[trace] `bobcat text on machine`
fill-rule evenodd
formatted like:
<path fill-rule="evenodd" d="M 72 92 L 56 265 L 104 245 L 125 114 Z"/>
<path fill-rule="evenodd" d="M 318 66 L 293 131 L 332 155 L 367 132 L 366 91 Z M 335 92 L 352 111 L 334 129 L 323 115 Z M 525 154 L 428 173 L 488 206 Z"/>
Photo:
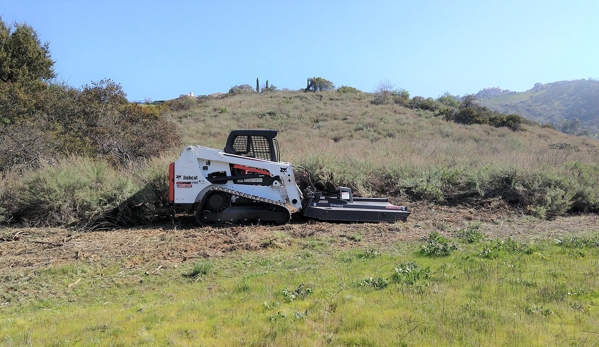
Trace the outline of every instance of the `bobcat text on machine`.
<path fill-rule="evenodd" d="M 277 130 L 235 130 L 230 133 L 224 150 L 215 149 L 199 146 L 187 146 L 177 161 L 170 164 L 169 171 L 169 201 L 175 208 L 194 212 L 197 223 L 201 225 L 213 225 L 257 223 L 285 224 L 291 220 L 290 208 L 301 211 L 304 216 L 322 221 L 355 222 L 386 222 L 405 221 L 410 213 L 405 206 L 397 206 L 390 204 L 386 198 L 363 198 L 353 197 L 351 188 L 339 187 L 336 193 L 308 192 L 305 198 L 296 183 L 292 164 L 285 162 L 279 162 L 279 148 L 276 138 Z"/>

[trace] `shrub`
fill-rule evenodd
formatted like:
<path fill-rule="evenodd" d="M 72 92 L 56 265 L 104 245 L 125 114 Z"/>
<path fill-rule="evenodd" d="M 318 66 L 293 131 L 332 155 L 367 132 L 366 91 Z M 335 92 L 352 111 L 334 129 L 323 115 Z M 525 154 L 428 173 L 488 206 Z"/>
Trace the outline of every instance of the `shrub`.
<path fill-rule="evenodd" d="M 583 236 L 565 237 L 561 237 L 555 240 L 555 243 L 560 246 L 566 248 L 599 248 L 599 234 L 592 236 Z"/>
<path fill-rule="evenodd" d="M 198 105 L 198 99 L 194 97 L 187 95 L 182 95 L 177 98 L 164 103 L 170 110 L 174 112 L 185 111 L 193 109 L 194 107 Z"/>
<path fill-rule="evenodd" d="M 532 254 L 535 250 L 527 245 L 527 244 L 516 241 L 510 238 L 509 238 L 505 240 L 497 240 L 493 241 L 486 245 L 482 252 L 479 253 L 479 256 L 486 258 L 492 259 L 497 258 L 506 254 L 512 253 L 525 254 Z"/>
<path fill-rule="evenodd" d="M 165 107 L 144 106 L 127 102 L 126 95 L 120 85 L 110 80 L 103 80 L 84 86 L 81 90 L 62 85 L 51 85 L 34 93 L 35 96 L 19 116 L 17 120 L 12 121 L 0 128 L 0 170 L 4 171 L 11 168 L 23 169 L 38 168 L 40 161 L 47 162 L 72 155 L 99 157 L 113 164 L 122 166 L 137 161 L 157 156 L 179 142 L 179 136 L 175 125 L 163 118 L 160 113 Z M 0 97 L 0 109 L 3 109 L 3 101 L 10 102 Z"/>
<path fill-rule="evenodd" d="M 293 301 L 297 299 L 303 299 L 309 295 L 312 294 L 312 289 L 307 287 L 303 284 L 300 284 L 296 289 L 292 289 L 284 288 L 282 292 L 282 294 L 287 302 L 289 302 Z"/>
<path fill-rule="evenodd" d="M 342 86 L 337 89 L 338 94 L 339 93 L 360 93 L 361 91 L 353 87 L 347 86 Z"/>
<path fill-rule="evenodd" d="M 458 98 L 454 96 L 449 93 L 445 93 L 437 99 L 437 101 L 446 106 L 456 108 L 460 105 L 459 104 Z"/>
<path fill-rule="evenodd" d="M 426 110 L 435 111 L 439 108 L 438 106 L 432 98 L 426 98 L 426 99 L 420 96 L 415 96 L 410 102 L 409 100 L 408 106 L 413 109 L 419 109 Z"/>
<path fill-rule="evenodd" d="M 375 90 L 374 96 L 375 96 L 371 103 L 377 105 L 383 105 L 394 101 L 394 93 L 393 89 L 394 87 L 391 82 L 387 80 L 382 80 L 377 86 Z M 409 100 L 409 93 L 408 98 Z"/>
<path fill-rule="evenodd" d="M 465 108 L 456 113 L 451 120 L 457 123 L 469 125 L 474 124 L 486 124 L 488 121 L 479 114 L 476 109 L 472 108 Z"/>
<path fill-rule="evenodd" d="M 242 84 L 244 85 L 238 85 L 234 86 L 229 89 L 228 93 L 232 95 L 247 94 L 255 92 L 254 88 L 247 84 Z"/>
<path fill-rule="evenodd" d="M 457 250 L 457 246 L 441 235 L 437 232 L 431 232 L 424 239 L 425 243 L 421 246 L 420 250 L 420 254 L 431 257 L 442 257 L 449 256 L 453 251 Z"/>
<path fill-rule="evenodd" d="M 141 225 L 169 216 L 167 173 L 163 170 L 167 163 L 161 160 L 140 165 L 137 169 L 117 170 L 105 161 L 82 157 L 70 157 L 51 164 L 43 164 L 39 170 L 23 173 L 18 176 L 10 174 L 0 187 L 0 217 L 6 222 L 9 218 L 12 223 L 22 223 L 32 226 L 68 226 L 86 229 L 102 229 L 123 226 L 127 227 Z"/>
<path fill-rule="evenodd" d="M 393 102 L 396 104 L 407 107 L 409 105 L 410 101 L 410 95 L 408 91 L 404 89 L 398 89 L 393 92 Z"/>
<path fill-rule="evenodd" d="M 482 223 L 479 222 L 470 224 L 465 228 L 458 231 L 457 237 L 467 243 L 476 243 L 480 241 L 485 236 L 479 230 Z"/>
<path fill-rule="evenodd" d="M 139 188 L 136 192 L 116 207 L 105 213 L 102 222 L 108 225 L 130 227 L 148 224 L 157 220 L 162 220 L 170 218 L 172 209 L 168 200 L 168 174 L 164 169 L 168 164 L 166 160 L 156 160 L 141 166 L 130 175 Z"/>
<path fill-rule="evenodd" d="M 365 286 L 372 287 L 378 290 L 382 290 L 388 286 L 388 280 L 385 278 L 380 277 L 378 278 L 369 277 L 365 279 L 360 281 L 359 284 L 361 286 Z"/>
<path fill-rule="evenodd" d="M 91 227 L 101 222 L 106 213 L 115 208 L 122 203 L 137 190 L 137 186 L 126 177 L 118 174 L 105 161 L 97 161 L 87 158 L 70 158 L 53 165 L 44 164 L 40 170 L 27 173 L 16 185 L 12 204 L 5 206 L 16 221 L 21 221 L 34 226 L 66 226 Z"/>
<path fill-rule="evenodd" d="M 404 263 L 395 268 L 395 272 L 391 278 L 393 282 L 398 283 L 403 283 L 407 285 L 415 285 L 419 280 L 424 279 L 428 279 L 431 275 L 430 267 L 422 268 L 414 262 Z"/>
<path fill-rule="evenodd" d="M 517 115 L 511 114 L 509 115 L 494 115 L 489 118 L 489 124 L 495 127 L 506 127 L 514 131 L 522 130 L 522 124 L 524 119 Z"/>
<path fill-rule="evenodd" d="M 367 249 L 359 252 L 356 257 L 359 259 L 373 259 L 379 256 L 380 256 L 380 254 L 377 250 L 371 249 Z"/>

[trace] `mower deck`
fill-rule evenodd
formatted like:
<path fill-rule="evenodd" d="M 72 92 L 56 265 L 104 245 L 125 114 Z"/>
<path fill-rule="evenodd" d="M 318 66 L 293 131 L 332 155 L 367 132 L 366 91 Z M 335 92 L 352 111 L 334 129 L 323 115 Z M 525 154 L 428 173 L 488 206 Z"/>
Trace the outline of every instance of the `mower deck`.
<path fill-rule="evenodd" d="M 390 204 L 386 198 L 353 198 L 350 188 L 340 187 L 337 195 L 329 196 L 323 195 L 319 192 L 315 193 L 304 202 L 303 215 L 310 218 L 325 221 L 350 222 L 387 222 L 406 221 L 410 213 L 405 206 L 398 206 Z"/>

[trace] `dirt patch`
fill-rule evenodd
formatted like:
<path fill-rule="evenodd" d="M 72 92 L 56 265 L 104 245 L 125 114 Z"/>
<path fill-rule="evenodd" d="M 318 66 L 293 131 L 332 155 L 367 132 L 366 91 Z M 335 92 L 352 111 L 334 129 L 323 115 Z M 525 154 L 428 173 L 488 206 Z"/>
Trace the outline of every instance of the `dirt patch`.
<path fill-rule="evenodd" d="M 324 237 L 334 239 L 336 245 L 341 248 L 383 245 L 406 240 L 417 240 L 434 231 L 450 235 L 474 222 L 480 222 L 480 230 L 490 238 L 537 239 L 550 239 L 565 235 L 599 231 L 599 215 L 591 214 L 563 217 L 549 221 L 536 219 L 499 204 L 485 208 L 456 208 L 421 203 L 410 206 L 413 212 L 406 223 L 386 224 L 337 224 L 302 220 L 296 216 L 291 224 L 280 226 L 237 226 L 225 228 L 196 228 L 191 218 L 179 218 L 175 221 L 147 228 L 131 229 L 122 229 L 106 232 L 84 232 L 55 228 L 7 228 L 0 231 L 0 268 L 5 273 L 15 271 L 32 270 L 82 260 L 90 262 L 106 262 L 121 259 L 126 267 L 137 267 L 158 260 L 166 265 L 204 258 L 219 257 L 236 250 L 258 250 L 273 247 L 284 247 L 288 244 L 305 238 Z"/>

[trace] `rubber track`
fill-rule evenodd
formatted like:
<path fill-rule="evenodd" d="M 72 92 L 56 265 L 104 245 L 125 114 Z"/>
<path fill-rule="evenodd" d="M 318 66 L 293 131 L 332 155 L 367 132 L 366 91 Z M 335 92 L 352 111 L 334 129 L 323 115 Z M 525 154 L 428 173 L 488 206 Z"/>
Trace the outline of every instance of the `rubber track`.
<path fill-rule="evenodd" d="M 279 206 L 285 208 L 289 213 L 289 215 L 291 215 L 291 211 L 287 208 L 286 204 L 279 201 L 263 198 L 258 196 L 245 193 L 230 189 L 226 188 L 217 187 L 213 187 L 208 191 L 217 191 L 224 192 L 229 194 L 246 198 L 261 202 L 269 203 L 270 204 Z"/>

